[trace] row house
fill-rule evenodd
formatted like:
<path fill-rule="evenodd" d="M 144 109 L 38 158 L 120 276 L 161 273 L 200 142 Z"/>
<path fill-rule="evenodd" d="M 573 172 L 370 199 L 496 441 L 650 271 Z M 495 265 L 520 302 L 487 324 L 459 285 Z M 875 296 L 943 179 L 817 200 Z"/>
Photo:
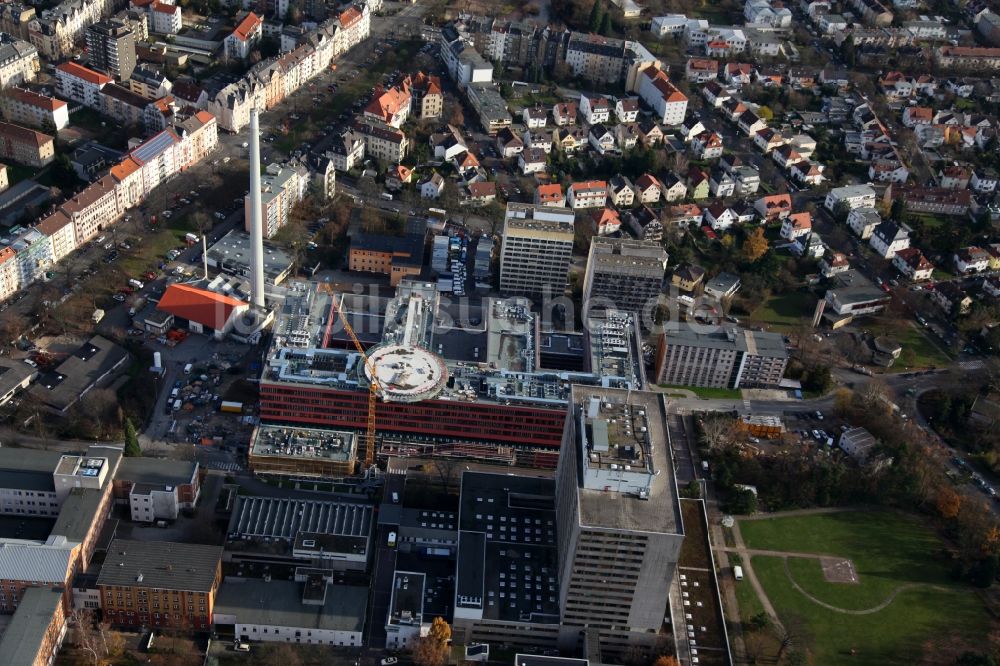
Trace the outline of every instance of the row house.
<path fill-rule="evenodd" d="M 64 101 L 57 99 L 26 89 L 14 86 L 7 90 L 7 94 L 0 98 L 0 106 L 6 119 L 19 124 L 42 128 L 51 131 L 58 131 L 68 126 L 69 122 L 68 104 Z"/>
<path fill-rule="evenodd" d="M 67 62 L 56 66 L 57 89 L 60 96 L 93 109 L 99 109 L 101 105 L 100 92 L 107 85 L 113 83 L 111 77 L 79 65 L 74 62 Z"/>
<path fill-rule="evenodd" d="M 0 158 L 17 162 L 31 167 L 42 167 L 52 162 L 55 157 L 54 141 L 53 137 L 21 126 L 10 123 L 0 122 Z"/>
<path fill-rule="evenodd" d="M 72 222 L 76 248 L 88 242 L 121 218 L 125 211 L 118 209 L 115 180 L 110 175 L 106 175 L 66 201 L 59 208 Z"/>
<path fill-rule="evenodd" d="M 405 159 L 409 146 L 409 142 L 406 136 L 402 131 L 388 126 L 370 122 L 362 122 L 358 121 L 352 125 L 352 129 L 361 136 L 364 142 L 366 155 L 386 164 L 396 164 Z"/>
<path fill-rule="evenodd" d="M 31 19 L 27 25 L 28 39 L 40 54 L 51 60 L 61 60 L 70 56 L 73 50 L 74 44 L 82 40 L 84 33 L 89 26 L 111 15 L 116 5 L 110 0 L 64 0 Z"/>
<path fill-rule="evenodd" d="M 27 83 L 36 80 L 40 65 L 37 48 L 17 35 L 10 34 L 5 28 L 0 28 L 5 31 L 0 32 L 0 88 Z"/>

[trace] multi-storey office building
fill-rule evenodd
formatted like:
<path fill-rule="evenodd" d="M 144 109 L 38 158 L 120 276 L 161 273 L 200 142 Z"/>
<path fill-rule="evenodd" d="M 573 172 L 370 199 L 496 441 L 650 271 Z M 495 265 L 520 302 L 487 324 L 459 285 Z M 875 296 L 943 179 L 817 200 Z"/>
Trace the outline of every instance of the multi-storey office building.
<path fill-rule="evenodd" d="M 574 240 L 574 213 L 570 210 L 528 204 L 508 203 L 507 207 L 500 261 L 500 291 L 504 294 L 537 297 L 544 295 L 561 296 L 565 288 Z"/>
<path fill-rule="evenodd" d="M 723 388 L 776 387 L 783 376 L 788 360 L 788 355 L 781 334 L 752 331 L 731 326 L 712 328 L 700 331 L 687 324 L 662 332 L 656 366 L 656 382 L 662 384 Z"/>
<path fill-rule="evenodd" d="M 643 314 L 651 312 L 656 303 L 661 290 L 668 257 L 661 244 L 656 242 L 601 238 L 592 239 L 583 286 L 583 301 L 585 310 L 610 308 Z"/>

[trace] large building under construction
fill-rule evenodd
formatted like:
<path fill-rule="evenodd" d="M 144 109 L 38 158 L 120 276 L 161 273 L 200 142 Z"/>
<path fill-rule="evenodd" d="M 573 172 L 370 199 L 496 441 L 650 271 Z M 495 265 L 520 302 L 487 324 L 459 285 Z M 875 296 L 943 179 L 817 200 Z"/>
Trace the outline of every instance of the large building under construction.
<path fill-rule="evenodd" d="M 637 389 L 645 385 L 639 336 L 633 315 L 611 312 L 592 322 L 577 342 L 577 363 L 561 362 L 559 354 L 545 352 L 560 336 L 544 335 L 527 299 L 485 299 L 475 327 L 442 326 L 452 315 L 443 309 L 435 285 L 404 280 L 391 300 L 334 293 L 319 285 L 289 293 L 276 323 L 273 342 L 259 385 L 262 423 L 362 432 L 367 426 L 370 370 L 344 333 L 339 308 L 354 328 L 374 368 L 381 391 L 375 418 L 379 454 L 443 455 L 554 469 L 557 460 L 571 384 Z M 357 459 L 364 460 L 364 441 L 359 441 Z"/>

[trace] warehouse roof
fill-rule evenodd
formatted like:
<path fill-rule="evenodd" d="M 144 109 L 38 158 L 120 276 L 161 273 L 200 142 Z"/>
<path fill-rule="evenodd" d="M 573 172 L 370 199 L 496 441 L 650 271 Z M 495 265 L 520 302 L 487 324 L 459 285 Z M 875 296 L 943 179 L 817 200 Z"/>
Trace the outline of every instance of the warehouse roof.
<path fill-rule="evenodd" d="M 4 631 L 0 644 L 0 662 L 7 666 L 34 666 L 40 656 L 45 656 L 43 649 L 50 624 L 58 606 L 63 600 L 64 589 L 60 588 L 46 588 L 26 588 L 17 606 L 16 611 Z"/>
<path fill-rule="evenodd" d="M 223 330 L 235 310 L 249 305 L 244 302 L 226 295 L 201 289 L 185 284 L 176 283 L 169 286 L 157 306 L 159 310 L 187 320 L 196 322 L 214 330 Z"/>
<path fill-rule="evenodd" d="M 363 627 L 367 606 L 368 588 L 360 586 L 336 585 L 328 587 L 325 591 L 325 604 L 303 604 L 302 584 L 289 581 L 248 580 L 227 582 L 220 586 L 213 615 L 230 615 L 236 617 L 236 623 L 278 627 L 360 632 Z"/>

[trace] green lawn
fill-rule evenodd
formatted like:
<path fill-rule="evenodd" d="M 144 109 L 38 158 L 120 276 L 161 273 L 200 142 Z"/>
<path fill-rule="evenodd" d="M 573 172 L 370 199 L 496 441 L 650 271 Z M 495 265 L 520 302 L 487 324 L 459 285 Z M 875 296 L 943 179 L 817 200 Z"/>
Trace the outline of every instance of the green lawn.
<path fill-rule="evenodd" d="M 772 296 L 751 313 L 751 319 L 756 322 L 770 325 L 774 330 L 785 331 L 797 330 L 805 321 L 811 321 L 818 297 L 808 292 L 796 291 Z"/>
<path fill-rule="evenodd" d="M 918 368 L 939 367 L 946 365 L 951 361 L 950 357 L 945 353 L 937 341 L 931 339 L 923 328 L 908 321 L 903 326 L 883 327 L 876 324 L 870 327 L 871 333 L 888 335 L 897 341 L 902 347 L 902 352 L 890 370 L 894 372 L 904 372 L 908 369 Z"/>
<path fill-rule="evenodd" d="M 934 534 L 911 518 L 894 513 L 860 511 L 740 522 L 740 529 L 749 548 L 827 554 L 852 558 L 861 583 L 843 584 L 825 582 L 817 559 L 789 558 L 788 568 L 796 583 L 814 597 L 839 608 L 854 610 L 869 609 L 888 599 L 893 591 L 909 582 L 944 586 L 947 590 L 918 587 L 902 591 L 891 604 L 876 613 L 853 615 L 831 611 L 809 600 L 791 585 L 782 558 L 757 556 L 752 559 L 753 568 L 784 623 L 811 653 L 813 664 L 908 664 L 919 660 L 926 645 L 941 649 L 942 643 L 967 641 L 971 644 L 989 632 L 989 618 L 984 605 L 972 588 L 951 581 L 945 563 L 935 558 L 942 545 Z M 858 651 L 853 660 L 848 657 L 852 648 Z M 747 602 L 747 611 L 755 607 L 752 602 Z"/>
<path fill-rule="evenodd" d="M 742 395 L 741 390 L 721 388 L 710 388 L 661 384 L 660 387 L 666 389 L 676 389 L 682 391 L 689 391 L 694 393 L 699 397 L 703 399 L 742 399 Z"/>

